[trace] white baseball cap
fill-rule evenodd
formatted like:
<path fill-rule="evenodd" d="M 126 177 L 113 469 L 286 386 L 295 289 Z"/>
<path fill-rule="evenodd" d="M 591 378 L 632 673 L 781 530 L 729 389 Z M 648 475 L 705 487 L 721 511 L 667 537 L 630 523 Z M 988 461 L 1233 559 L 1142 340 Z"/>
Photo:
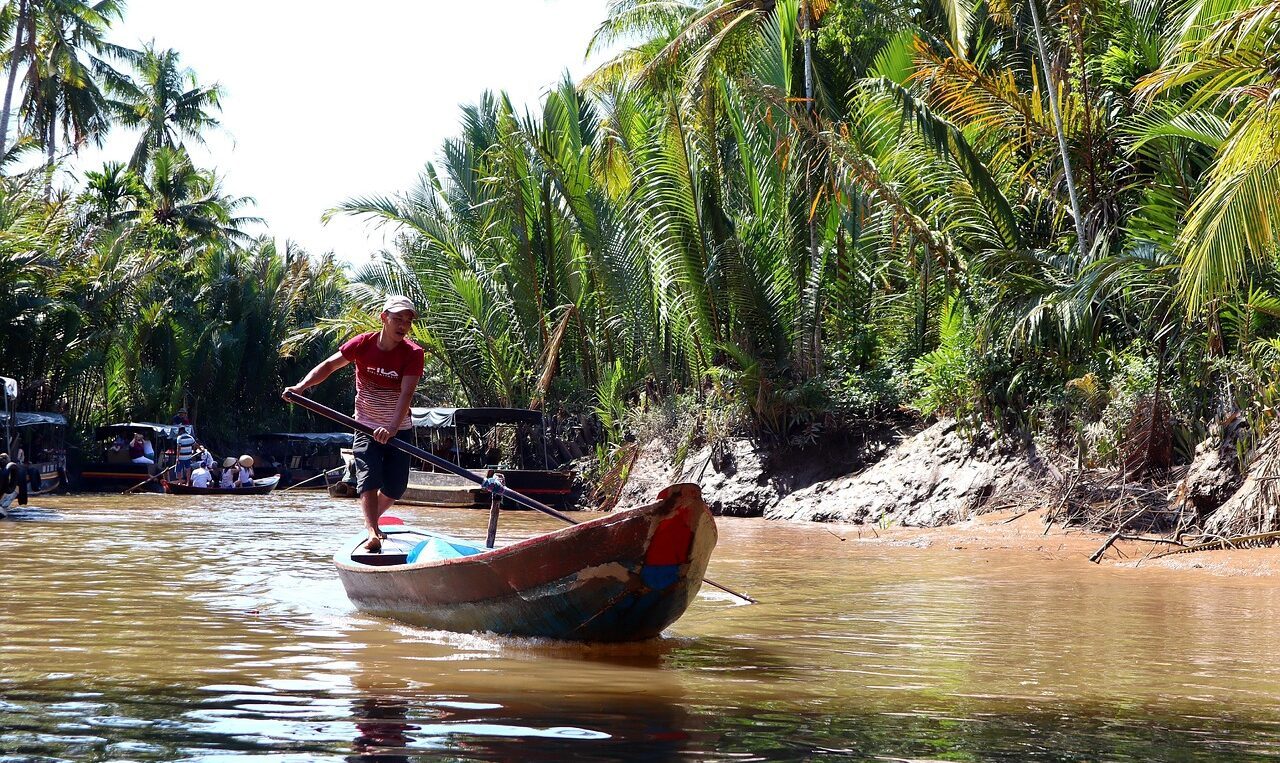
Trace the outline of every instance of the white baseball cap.
<path fill-rule="evenodd" d="M 405 311 L 411 311 L 416 318 L 417 312 L 412 302 L 408 297 L 401 295 L 391 295 L 385 300 L 383 311 L 393 313 Z"/>

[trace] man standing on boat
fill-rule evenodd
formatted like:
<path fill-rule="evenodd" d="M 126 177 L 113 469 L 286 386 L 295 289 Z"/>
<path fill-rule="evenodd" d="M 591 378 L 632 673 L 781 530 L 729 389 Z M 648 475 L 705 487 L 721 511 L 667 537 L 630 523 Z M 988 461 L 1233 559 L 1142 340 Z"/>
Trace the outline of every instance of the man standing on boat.
<path fill-rule="evenodd" d="M 177 482 L 186 482 L 189 478 L 195 453 L 196 439 L 192 434 L 190 425 L 178 426 L 179 435 L 176 437 L 177 459 L 174 477 Z"/>
<path fill-rule="evenodd" d="M 301 382 L 285 390 L 298 394 L 321 383 L 335 371 L 351 363 L 356 365 L 355 419 L 374 430 L 372 438 L 362 433 L 355 433 L 353 452 L 355 462 L 357 486 L 369 539 L 365 547 L 372 552 L 380 552 L 383 535 L 378 528 L 378 519 L 406 490 L 410 462 L 407 454 L 385 444 L 394 437 L 408 438 L 412 435 L 410 405 L 424 366 L 424 350 L 407 338 L 417 313 L 408 297 L 396 295 L 387 298 L 380 316 L 382 330 L 357 335 L 342 345 L 339 351 L 311 370 Z"/>

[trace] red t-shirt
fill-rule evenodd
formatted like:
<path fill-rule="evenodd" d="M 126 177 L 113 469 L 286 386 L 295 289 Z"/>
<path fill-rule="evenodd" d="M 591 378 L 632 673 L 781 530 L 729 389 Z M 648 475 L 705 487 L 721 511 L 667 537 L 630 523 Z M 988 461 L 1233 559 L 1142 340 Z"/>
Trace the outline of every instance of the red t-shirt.
<path fill-rule="evenodd" d="M 406 338 L 389 351 L 378 348 L 379 330 L 355 336 L 340 347 L 341 354 L 356 366 L 356 393 L 354 418 L 369 427 L 388 427 L 395 412 L 399 398 L 402 377 L 421 377 L 424 369 L 424 350 Z M 411 428 L 411 417 L 407 409 L 402 420 L 392 431 Z"/>

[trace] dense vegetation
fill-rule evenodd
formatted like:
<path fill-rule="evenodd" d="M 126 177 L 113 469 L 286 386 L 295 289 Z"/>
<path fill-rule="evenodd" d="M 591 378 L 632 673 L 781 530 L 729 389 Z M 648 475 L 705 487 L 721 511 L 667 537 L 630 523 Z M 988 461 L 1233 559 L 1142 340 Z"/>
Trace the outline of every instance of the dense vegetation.
<path fill-rule="evenodd" d="M 530 113 L 491 93 L 463 109 L 462 128 L 415 187 L 393 196 L 351 199 L 332 211 L 395 227 L 398 246 L 346 280 L 335 264 L 244 238 L 243 200 L 223 197 L 212 174 L 192 167 L 180 145 L 213 124 L 219 93 L 180 71 L 172 51 L 123 51 L 100 42 L 116 5 L 23 0 L 6 4 L 7 73 L 21 72 L 17 147 L 79 146 L 114 120 L 143 129 L 130 164 L 104 167 L 78 193 L 51 192 L 41 171 L 7 175 L 0 207 L 5 367 L 87 419 L 159 413 L 189 395 L 205 412 L 225 401 L 269 417 L 282 372 L 311 358 L 279 355 L 332 345 L 308 340 L 349 330 L 387 290 L 405 291 L 430 307 L 416 331 L 433 361 L 425 393 L 431 400 L 591 409 L 619 437 L 639 400 L 662 399 L 692 433 L 742 429 L 783 442 L 810 442 L 831 427 L 910 408 L 1068 445 L 1083 464 L 1122 466 L 1133 477 L 1185 458 L 1222 417 L 1243 415 L 1258 436 L 1271 424 L 1280 358 L 1280 285 L 1275 267 L 1280 193 L 1280 110 L 1275 109 L 1280 3 L 1254 0 L 1055 0 L 1047 2 L 895 0 L 873 5 L 844 0 L 614 0 L 591 46 L 610 56 L 583 82 L 562 82 Z"/>
<path fill-rule="evenodd" d="M 252 200 L 226 195 L 215 172 L 194 166 L 183 146 L 216 126 L 220 88 L 201 84 L 173 50 L 128 50 L 104 42 L 110 23 L 120 17 L 121 2 L 25 0 L 5 4 L 0 14 L 6 84 L 0 155 L 0 374 L 20 380 L 20 409 L 64 411 L 80 431 L 111 420 L 165 420 L 186 405 L 208 439 L 221 443 L 288 422 L 289 413 L 278 401 L 279 388 L 300 376 L 328 348 L 307 345 L 282 356 L 282 343 L 292 333 L 342 309 L 347 274 L 331 256 L 315 257 L 247 233 L 257 221 L 246 214 Z M 86 173 L 81 186 L 68 189 L 60 172 L 70 154 L 101 140 L 112 125 L 135 129 L 138 143 L 131 155 Z"/>
<path fill-rule="evenodd" d="M 698 401 L 703 424 L 713 411 L 726 412 L 731 424 L 794 443 L 815 438 L 823 427 L 908 407 L 1068 443 L 1085 463 L 1124 465 L 1133 476 L 1186 457 L 1220 415 L 1242 408 L 1259 431 L 1269 424 L 1277 358 L 1276 210 L 1280 173 L 1274 56 L 1280 13 L 1278 4 L 1069 0 L 1046 5 L 899 0 L 885 4 L 789 0 L 614 0 L 591 46 L 611 48 L 613 56 L 584 81 L 552 89 L 536 114 L 520 114 L 500 95 L 464 108 L 462 131 L 414 188 L 398 196 L 350 200 L 341 210 L 393 225 L 401 232 L 398 252 L 360 276 L 365 282 L 411 289 L 433 306 L 422 334 L 447 375 L 476 403 L 524 403 L 545 394 L 595 405 L 605 422 L 616 425 L 639 389 Z M 544 374 L 559 359 L 549 391 Z"/>

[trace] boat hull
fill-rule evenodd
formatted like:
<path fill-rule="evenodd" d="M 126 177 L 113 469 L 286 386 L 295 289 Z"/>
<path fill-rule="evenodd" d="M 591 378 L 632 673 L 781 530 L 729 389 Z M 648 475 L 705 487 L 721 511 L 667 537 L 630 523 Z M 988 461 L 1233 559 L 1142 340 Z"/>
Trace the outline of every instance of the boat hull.
<path fill-rule="evenodd" d="M 254 480 L 254 486 L 246 488 L 224 488 L 218 487 L 202 488 L 166 481 L 162 481 L 164 492 L 175 495 L 265 495 L 273 491 L 281 479 L 278 474 L 270 477 Z"/>
<path fill-rule="evenodd" d="M 402 504 L 459 508 L 489 508 L 491 496 L 474 482 L 463 477 L 446 473 L 415 470 L 410 471 L 405 492 L 396 502 Z M 573 493 L 574 473 L 569 471 L 539 470 L 508 470 L 501 472 L 508 488 L 557 508 L 564 508 L 570 503 Z M 350 482 L 339 481 L 328 485 L 330 496 L 337 498 L 352 498 L 357 496 L 354 486 Z M 527 510 L 524 506 L 504 500 L 503 510 Z"/>
<path fill-rule="evenodd" d="M 335 553 L 335 563 L 349 598 L 362 611 L 434 629 L 592 642 L 638 641 L 655 637 L 682 615 L 697 594 L 716 539 L 715 522 L 696 485 L 684 484 L 667 487 L 653 504 L 609 515 L 478 555 L 423 563 L 403 564 L 403 550 L 432 533 L 390 525 L 383 527 L 390 535 L 381 555 L 362 554 L 364 535 L 354 536 Z"/>
<path fill-rule="evenodd" d="M 136 485 L 156 474 L 156 467 L 152 465 L 121 463 L 94 462 L 84 464 L 77 477 L 76 488 L 87 492 L 106 491 L 116 491 Z M 154 482 L 143 487 L 147 489 L 154 489 Z"/>
<path fill-rule="evenodd" d="M 490 504 L 490 495 L 472 481 L 453 474 L 411 470 L 405 493 L 398 502 L 423 505 L 470 508 L 487 508 Z M 574 472 L 549 470 L 500 470 L 508 488 L 557 508 L 564 508 L 572 497 Z M 505 500 L 502 508 L 510 510 L 525 510 L 523 506 Z"/>

